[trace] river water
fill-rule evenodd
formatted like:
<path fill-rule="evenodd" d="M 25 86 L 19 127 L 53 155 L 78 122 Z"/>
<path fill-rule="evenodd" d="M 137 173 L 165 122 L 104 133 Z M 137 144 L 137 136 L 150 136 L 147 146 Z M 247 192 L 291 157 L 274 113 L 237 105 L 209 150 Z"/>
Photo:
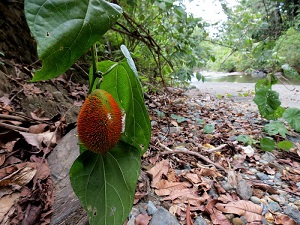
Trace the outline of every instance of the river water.
<path fill-rule="evenodd" d="M 229 73 L 221 72 L 205 71 L 201 71 L 201 74 L 205 77 L 204 80 L 206 82 L 221 82 L 240 83 L 255 83 L 259 80 L 262 78 L 256 78 L 250 75 L 245 74 L 241 72 L 237 72 Z M 278 84 L 289 84 L 300 85 L 300 80 L 294 80 L 291 82 L 288 81 L 284 79 L 280 79 L 278 82 Z M 197 79 L 193 77 L 192 82 L 197 82 Z"/>
<path fill-rule="evenodd" d="M 236 99 L 240 99 L 242 101 L 248 100 L 252 100 L 254 96 L 255 82 L 260 78 L 254 78 L 250 75 L 246 75 L 241 73 L 231 73 L 209 72 L 200 72 L 205 78 L 205 82 L 199 81 L 194 77 L 191 82 L 191 86 L 195 86 L 199 92 L 203 94 L 207 93 L 216 96 L 230 96 Z M 300 108 L 300 81 L 296 81 L 292 84 L 282 79 L 277 84 L 272 86 L 272 90 L 279 92 L 279 98 L 282 103 L 282 107 L 293 107 Z M 247 96 L 246 98 L 240 96 Z"/>

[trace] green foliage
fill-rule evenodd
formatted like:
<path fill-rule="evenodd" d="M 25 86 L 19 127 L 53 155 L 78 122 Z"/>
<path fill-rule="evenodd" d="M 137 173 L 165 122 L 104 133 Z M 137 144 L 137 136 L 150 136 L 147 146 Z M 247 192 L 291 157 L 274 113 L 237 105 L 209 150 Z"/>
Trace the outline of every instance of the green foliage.
<path fill-rule="evenodd" d="M 104 156 L 88 151 L 84 151 L 74 162 L 70 171 L 70 178 L 73 189 L 88 214 L 90 224 L 101 225 L 120 225 L 126 220 L 132 207 L 137 179 L 138 179 L 140 167 L 140 154 L 136 148 L 123 142 L 120 142 Z"/>
<path fill-rule="evenodd" d="M 52 2 L 44 0 L 25 0 L 25 13 L 27 21 L 31 31 L 37 42 L 38 54 L 43 63 L 42 69 L 36 72 L 32 81 L 37 81 L 49 79 L 56 77 L 63 73 L 73 65 L 78 58 L 82 55 L 106 32 L 107 32 L 122 13 L 122 9 L 117 5 L 100 0 L 92 0 L 88 2 L 79 0 L 75 1 L 69 1 L 59 0 Z"/>
<path fill-rule="evenodd" d="M 291 28 L 285 32 L 276 42 L 275 51 L 276 51 L 278 60 L 281 65 L 287 64 L 290 67 L 300 71 L 300 35 L 299 31 L 298 31 L 293 28 Z M 290 68 L 286 68 L 286 70 L 284 66 L 285 73 L 290 73 L 291 69 Z"/>
<path fill-rule="evenodd" d="M 285 140 L 280 142 L 276 145 L 281 149 L 287 151 L 293 147 L 293 143 L 287 140 Z"/>
<path fill-rule="evenodd" d="M 207 50 L 198 45 L 207 35 L 203 28 L 206 24 L 200 19 L 186 13 L 182 1 L 166 0 L 140 1 L 133 1 L 129 5 L 127 0 L 120 0 L 119 3 L 130 16 L 126 16 L 120 19 L 118 24 L 114 28 L 115 32 L 108 32 L 100 43 L 109 44 L 110 48 L 107 54 L 100 56 L 105 58 L 114 56 L 118 54 L 118 46 L 123 43 L 127 46 L 135 61 L 142 81 L 149 89 L 153 90 L 163 82 L 168 84 L 175 85 L 186 84 L 193 76 L 194 69 L 202 67 L 206 60 Z M 150 42 L 148 37 L 155 37 Z"/>
<path fill-rule="evenodd" d="M 206 124 L 203 128 L 203 132 L 206 134 L 213 133 L 215 129 L 215 128 L 214 124 Z"/>
<path fill-rule="evenodd" d="M 263 129 L 266 132 L 271 136 L 279 134 L 283 137 L 285 138 L 287 133 L 288 135 L 289 133 L 285 126 L 284 127 L 284 123 L 279 121 L 274 121 L 270 123 L 265 125 Z"/>
<path fill-rule="evenodd" d="M 171 114 L 171 118 L 175 119 L 178 123 L 182 123 L 183 122 L 188 121 L 188 119 L 184 117 L 175 115 L 176 114 Z"/>
<path fill-rule="evenodd" d="M 276 83 L 277 81 L 274 76 L 269 76 L 265 79 L 262 79 L 257 82 L 255 86 L 255 93 L 254 102 L 257 104 L 260 114 L 264 117 L 269 120 L 274 120 L 280 118 L 283 114 L 285 110 L 284 108 L 280 107 L 281 103 L 279 99 L 279 95 L 278 92 L 272 90 L 272 85 Z"/>
<path fill-rule="evenodd" d="M 300 109 L 296 108 L 289 108 L 284 112 L 283 117 L 295 131 L 300 132 Z"/>
<path fill-rule="evenodd" d="M 261 138 L 260 141 L 260 146 L 262 150 L 267 151 L 271 151 L 275 149 L 276 147 L 275 141 L 271 138 L 267 137 L 265 138 Z"/>
<path fill-rule="evenodd" d="M 247 135 L 240 135 L 237 137 L 237 141 L 244 143 L 247 147 L 247 145 L 252 145 L 256 143 L 256 140 L 255 140 L 249 136 Z"/>
<path fill-rule="evenodd" d="M 59 0 L 53 3 L 43 1 L 25 0 L 25 6 L 26 17 L 30 28 L 37 41 L 39 57 L 43 60 L 43 68 L 35 74 L 33 81 L 45 80 L 56 77 L 67 70 L 73 63 L 93 45 L 92 50 L 93 65 L 89 75 L 90 87 L 89 92 L 98 87 L 101 82 L 101 88 L 109 92 L 119 104 L 125 116 L 125 129 L 120 140 L 117 145 L 104 155 L 96 154 L 86 150 L 84 146 L 80 145 L 80 155 L 74 162 L 70 172 L 71 184 L 83 207 L 88 211 L 90 225 L 123 224 L 131 209 L 134 197 L 135 187 L 140 172 L 140 156 L 148 149 L 151 132 L 150 120 L 144 102 L 141 84 L 138 78 L 137 70 L 129 52 L 123 44 L 119 52 L 127 58 L 116 63 L 108 60 L 96 63 L 95 43 L 116 21 L 122 11 L 120 7 L 102 0 L 85 2 L 63 1 Z"/>

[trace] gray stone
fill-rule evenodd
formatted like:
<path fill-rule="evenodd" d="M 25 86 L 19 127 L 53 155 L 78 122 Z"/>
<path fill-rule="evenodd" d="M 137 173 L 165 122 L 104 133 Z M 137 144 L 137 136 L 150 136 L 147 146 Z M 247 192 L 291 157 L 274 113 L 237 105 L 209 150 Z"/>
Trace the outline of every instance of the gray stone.
<path fill-rule="evenodd" d="M 297 186 L 299 191 L 300 191 L 300 182 L 296 183 Z"/>
<path fill-rule="evenodd" d="M 273 153 L 269 152 L 267 152 L 261 156 L 261 159 L 266 161 L 269 162 L 267 163 L 274 162 L 276 158 Z"/>
<path fill-rule="evenodd" d="M 264 181 L 265 180 L 270 180 L 270 178 L 267 174 L 260 172 L 259 171 L 256 175 L 260 178 L 259 179 Z"/>
<path fill-rule="evenodd" d="M 160 207 L 153 215 L 153 216 L 149 224 L 150 225 L 180 225 L 176 218 L 167 210 L 162 207 Z"/>
<path fill-rule="evenodd" d="M 251 196 L 250 199 L 253 203 L 258 204 L 262 203 L 261 202 L 261 201 L 258 197 L 254 196 Z"/>
<path fill-rule="evenodd" d="M 268 203 L 269 209 L 273 211 L 273 212 L 277 212 L 282 210 L 278 203 L 276 202 L 271 201 L 271 202 Z"/>
<path fill-rule="evenodd" d="M 157 121 L 151 121 L 151 127 L 157 126 L 158 125 Z"/>
<path fill-rule="evenodd" d="M 207 225 L 207 222 L 201 217 L 197 217 L 195 221 L 194 220 L 194 225 Z"/>
<path fill-rule="evenodd" d="M 226 181 L 222 181 L 221 186 L 227 191 L 229 191 L 233 189 L 233 187 Z"/>
<path fill-rule="evenodd" d="M 148 201 L 148 204 L 147 211 L 149 215 L 153 215 L 157 210 L 157 209 L 153 202 L 152 201 Z"/>
<path fill-rule="evenodd" d="M 287 207 L 284 211 L 284 213 L 291 217 L 297 224 L 300 224 L 300 211 L 298 209 L 291 206 L 287 206 Z"/>
<path fill-rule="evenodd" d="M 235 218 L 232 220 L 232 224 L 235 225 L 245 225 L 244 221 L 240 218 Z"/>
<path fill-rule="evenodd" d="M 250 185 L 243 179 L 240 179 L 238 182 L 237 186 L 236 190 L 237 188 L 237 193 L 241 198 L 246 200 L 250 199 L 250 198 L 252 195 L 252 189 Z"/>

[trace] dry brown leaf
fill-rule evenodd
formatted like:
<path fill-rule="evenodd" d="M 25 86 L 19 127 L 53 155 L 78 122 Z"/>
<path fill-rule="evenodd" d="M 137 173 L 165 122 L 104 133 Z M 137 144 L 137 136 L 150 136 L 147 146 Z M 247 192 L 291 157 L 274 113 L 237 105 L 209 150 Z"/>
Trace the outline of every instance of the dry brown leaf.
<path fill-rule="evenodd" d="M 235 171 L 234 170 L 230 170 L 229 172 L 228 170 L 227 179 L 229 184 L 234 188 L 238 187 L 237 186 L 237 182 L 238 184 L 237 180 L 237 176 Z"/>
<path fill-rule="evenodd" d="M 35 134 L 23 132 L 19 132 L 24 138 L 27 142 L 29 144 L 33 146 L 38 148 L 40 151 L 42 148 L 42 143 L 43 143 L 48 146 L 48 145 L 52 146 L 56 144 L 56 134 L 57 133 L 48 131 L 40 134 Z"/>
<path fill-rule="evenodd" d="M 5 161 L 6 158 L 5 154 L 0 154 L 0 166 L 2 166 Z"/>
<path fill-rule="evenodd" d="M 161 180 L 156 184 L 156 188 L 159 190 L 155 190 L 155 193 L 159 196 L 163 196 L 170 195 L 172 191 L 180 190 L 185 189 L 188 187 L 191 187 L 191 184 L 187 182 L 170 182 L 166 180 Z"/>
<path fill-rule="evenodd" d="M 225 225 L 229 225 L 231 224 L 229 220 L 218 210 L 214 207 L 215 205 L 218 201 L 217 199 L 211 199 L 213 200 L 208 200 L 208 202 L 206 206 L 205 207 L 205 211 L 209 213 L 213 224 Z"/>
<path fill-rule="evenodd" d="M 35 175 L 36 173 L 35 164 L 33 163 L 22 163 L 18 165 L 14 165 L 4 168 L 0 169 L 0 174 L 5 174 L 5 172 L 10 171 L 14 171 L 10 173 L 8 173 L 3 177 L 0 180 L 0 187 L 13 186 L 11 187 L 19 188 L 25 185 L 30 182 Z"/>
<path fill-rule="evenodd" d="M 277 214 L 275 217 L 275 224 L 280 225 L 297 225 L 297 223 L 292 219 L 288 216 L 283 214 Z"/>
<path fill-rule="evenodd" d="M 223 177 L 223 175 L 219 173 L 215 167 L 209 168 L 202 167 L 199 173 L 196 173 L 201 176 L 206 176 L 214 178 L 219 177 Z"/>
<path fill-rule="evenodd" d="M 202 197 L 200 197 L 191 189 L 184 189 L 180 190 L 176 190 L 171 192 L 169 196 L 162 199 L 164 201 L 170 200 L 174 201 L 174 203 L 178 204 L 181 203 L 186 203 L 189 201 L 191 205 L 198 206 L 202 204 L 202 203 L 206 201 L 206 199 Z M 175 201 L 173 200 L 177 199 L 177 201 Z"/>
<path fill-rule="evenodd" d="M 186 225 L 194 225 L 193 220 L 192 222 L 190 207 L 191 209 L 190 204 L 190 203 L 188 200 L 188 205 L 186 211 Z"/>
<path fill-rule="evenodd" d="M 264 169 L 268 174 L 273 175 L 275 174 L 275 170 L 271 168 L 268 166 L 267 165 Z"/>
<path fill-rule="evenodd" d="M 185 174 L 181 175 L 192 183 L 195 184 L 201 183 L 200 182 L 202 181 L 197 174 L 193 173 L 187 173 Z"/>
<path fill-rule="evenodd" d="M 156 187 L 156 185 L 162 178 L 162 174 L 167 175 L 168 171 L 170 167 L 169 165 L 169 161 L 167 160 L 163 160 L 159 162 L 153 167 L 149 170 L 147 172 L 150 176 L 152 178 L 151 187 Z"/>
<path fill-rule="evenodd" d="M 0 223 L 2 224 L 6 224 L 7 221 L 3 221 L 4 218 L 7 213 L 16 202 L 19 198 L 21 194 L 19 193 L 12 193 L 14 194 L 4 196 L 1 198 L 0 199 Z"/>
<path fill-rule="evenodd" d="M 148 225 L 152 217 L 146 214 L 145 215 L 141 214 L 139 214 L 135 219 L 135 225 Z"/>
<path fill-rule="evenodd" d="M 247 221 L 250 222 L 257 221 L 261 221 L 262 219 L 262 207 L 251 202 L 251 201 L 240 200 L 235 202 L 230 202 L 226 204 L 217 203 L 215 206 L 217 209 L 221 211 L 226 213 L 230 213 L 237 214 L 241 216 L 244 216 Z"/>
<path fill-rule="evenodd" d="M 48 126 L 48 124 L 36 124 L 38 125 L 33 125 L 28 128 L 29 129 L 29 133 L 37 134 L 42 133 L 43 133 Z"/>

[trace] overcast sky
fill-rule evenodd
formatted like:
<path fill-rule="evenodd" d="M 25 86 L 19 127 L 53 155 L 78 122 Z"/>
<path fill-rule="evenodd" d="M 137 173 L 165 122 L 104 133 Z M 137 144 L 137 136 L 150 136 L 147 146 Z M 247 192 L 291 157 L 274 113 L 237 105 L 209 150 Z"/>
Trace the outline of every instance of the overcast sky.
<path fill-rule="evenodd" d="M 190 4 L 188 0 L 185 0 L 185 4 L 188 12 L 193 14 L 196 17 L 201 17 L 208 22 L 213 23 L 217 22 L 221 20 L 226 20 L 226 16 L 222 10 L 221 4 L 220 4 L 219 0 L 193 0 Z M 236 0 L 226 0 L 226 3 L 227 1 L 229 7 L 231 7 L 238 4 Z"/>

